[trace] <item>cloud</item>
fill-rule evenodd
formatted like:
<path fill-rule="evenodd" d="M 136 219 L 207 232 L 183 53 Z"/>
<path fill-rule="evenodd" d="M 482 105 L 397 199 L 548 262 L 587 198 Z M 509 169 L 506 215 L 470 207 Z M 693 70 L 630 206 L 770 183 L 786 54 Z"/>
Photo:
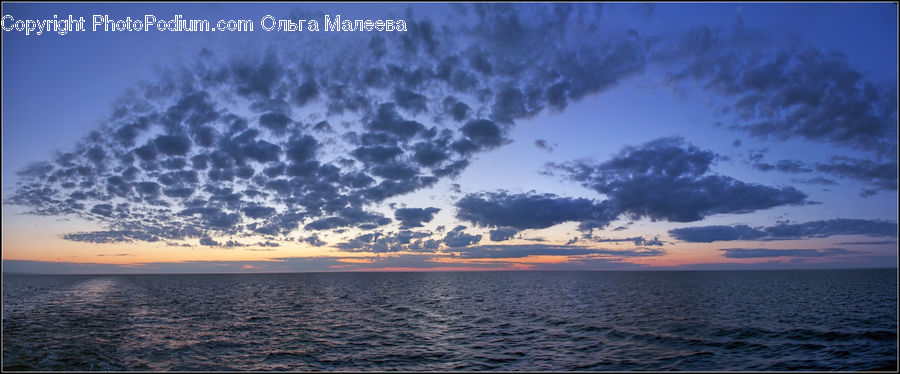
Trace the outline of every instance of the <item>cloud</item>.
<path fill-rule="evenodd" d="M 461 220 L 468 221 L 478 226 L 491 227 L 504 227 L 503 231 L 511 237 L 510 230 L 540 229 L 550 227 L 565 222 L 581 222 L 583 227 L 602 227 L 608 224 L 614 217 L 607 204 L 583 198 L 560 197 L 553 194 L 540 194 L 533 192 L 522 194 L 512 194 L 502 191 L 466 195 L 455 204 L 458 209 L 456 217 Z"/>
<path fill-rule="evenodd" d="M 776 171 L 787 173 L 806 173 L 811 172 L 814 170 L 801 161 L 797 160 L 779 160 L 775 165 L 764 163 L 757 163 L 752 166 L 757 169 L 763 171 L 778 170 Z"/>
<path fill-rule="evenodd" d="M 146 233 L 142 231 L 130 230 L 116 230 L 114 231 L 105 231 L 83 232 L 68 233 L 63 235 L 63 239 L 74 241 L 96 243 L 124 243 L 131 242 L 135 240 L 151 242 L 158 241 L 158 236 Z"/>
<path fill-rule="evenodd" d="M 395 210 L 395 217 L 401 224 L 401 228 L 421 227 L 423 223 L 431 221 L 434 215 L 440 211 L 440 209 L 432 207 L 427 208 L 402 208 Z"/>
<path fill-rule="evenodd" d="M 799 183 L 814 184 L 819 184 L 828 186 L 833 185 L 837 185 L 839 184 L 835 181 L 827 178 L 821 177 L 816 177 L 808 179 L 794 181 Z"/>
<path fill-rule="evenodd" d="M 670 69 L 669 82 L 676 84 L 683 81 L 697 81 L 707 90 L 733 98 L 731 102 L 721 104 L 722 108 L 737 115 L 737 120 L 731 127 L 759 138 L 784 140 L 798 138 L 862 150 L 884 158 L 896 158 L 897 118 L 896 85 L 891 82 L 880 83 L 866 80 L 863 74 L 853 68 L 844 55 L 837 52 L 824 52 L 811 47 L 749 31 L 738 24 L 729 31 L 700 26 L 659 45 L 650 60 Z"/>
<path fill-rule="evenodd" d="M 599 243 L 615 243 L 630 242 L 637 246 L 661 246 L 664 244 L 656 237 L 648 240 L 641 236 L 637 237 L 625 238 L 608 238 L 590 237 L 591 241 Z M 573 243 L 578 240 L 576 237 L 575 240 L 569 243 Z"/>
<path fill-rule="evenodd" d="M 385 217 L 379 213 L 367 212 L 357 208 L 345 208 L 336 216 L 323 218 L 309 223 L 304 228 L 309 231 L 329 230 L 337 228 L 354 226 L 364 229 L 371 229 L 391 223 L 391 218 Z"/>
<path fill-rule="evenodd" d="M 537 147 L 545 150 L 552 153 L 555 147 L 549 144 L 546 140 L 542 139 L 539 139 L 535 140 L 534 145 Z"/>
<path fill-rule="evenodd" d="M 697 79 L 710 90 L 736 96 L 742 122 L 734 127 L 764 137 L 801 137 L 884 153 L 885 139 L 896 139 L 895 93 L 864 81 L 839 58 L 814 52 L 788 53 L 783 62 L 763 52 L 760 58 L 729 59 L 729 55 L 750 56 L 770 49 L 727 38 L 708 29 L 698 29 L 683 40 L 640 36 L 632 30 L 611 31 L 597 26 L 604 20 L 597 4 L 562 7 L 549 4 L 475 4 L 453 25 L 408 16 L 410 31 L 401 38 L 343 38 L 319 53 L 309 54 L 311 39 L 279 39 L 262 51 L 242 50 L 239 58 L 224 58 L 207 52 L 133 87 L 99 126 L 53 158 L 19 171 L 20 183 L 4 203 L 26 206 L 33 215 L 74 215 L 104 226 L 95 233 L 74 233 L 66 239 L 121 241 L 211 239 L 231 235 L 264 235 L 268 241 L 295 233 L 308 238 L 312 231 L 382 227 L 391 220 L 369 211 L 377 204 L 459 175 L 477 155 L 507 144 L 516 122 L 549 110 L 558 111 L 583 98 L 603 92 L 644 71 L 651 62 L 674 70 L 670 83 Z M 605 226 L 619 214 L 682 222 L 695 221 L 712 214 L 741 213 L 804 202 L 806 195 L 792 188 L 759 186 L 708 172 L 713 154 L 667 140 L 627 151 L 605 164 L 566 164 L 571 177 L 606 195 L 609 201 L 566 202 L 567 198 L 527 195 L 521 204 L 562 204 L 563 212 L 527 213 L 524 218 L 489 214 L 472 206 L 465 219 L 477 225 L 522 229 L 553 226 L 554 222 L 578 221 L 582 230 Z M 480 195 L 487 204 L 518 206 L 514 197 L 491 202 L 492 196 Z M 748 73 L 736 80 L 727 74 L 737 64 Z M 342 51 L 365 51 L 347 60 Z M 814 124 L 822 122 L 824 130 L 816 134 Z M 643 170 L 640 161 L 656 165 Z"/>
<path fill-rule="evenodd" d="M 811 249 L 773 249 L 757 248 L 753 249 L 735 248 L 722 249 L 724 257 L 731 258 L 759 258 L 782 257 L 825 257 L 856 254 L 860 252 L 851 251 L 841 248 Z"/>
<path fill-rule="evenodd" d="M 824 174 L 863 182 L 875 187 L 875 191 L 897 191 L 897 164 L 895 160 L 885 161 L 884 162 L 840 156 L 834 156 L 827 162 L 810 165 L 798 160 L 780 160 L 774 165 L 761 161 L 762 154 L 751 154 L 752 167 L 762 171 L 777 171 L 787 173 L 809 173 L 814 171 Z M 807 180 L 807 183 L 814 183 L 830 185 L 837 184 L 833 181 L 820 176 Z"/>
<path fill-rule="evenodd" d="M 832 219 L 797 223 L 780 223 L 774 226 L 754 228 L 745 225 L 727 226 L 718 225 L 682 228 L 670 230 L 669 234 L 676 239 L 687 242 L 704 242 L 746 240 L 787 240 L 811 238 L 822 238 L 839 235 L 863 235 L 873 237 L 897 237 L 897 224 L 893 222 L 878 220 L 848 219 Z"/>
<path fill-rule="evenodd" d="M 766 227 L 765 230 L 773 239 L 796 238 L 803 238 L 807 237 L 818 238 L 839 235 L 862 235 L 874 237 L 897 237 L 897 223 L 881 220 L 845 219 L 831 219 L 792 224 L 793 223 L 782 223 L 774 226 Z"/>
<path fill-rule="evenodd" d="M 894 240 L 889 240 L 885 241 L 868 241 L 848 242 L 844 242 L 836 243 L 834 244 L 841 245 L 892 245 L 890 244 L 896 245 L 898 241 Z"/>
<path fill-rule="evenodd" d="M 596 249 L 592 248 L 575 246 L 561 246 L 534 244 L 528 244 L 524 245 L 489 245 L 473 246 L 462 249 L 454 249 L 453 251 L 458 257 L 466 259 L 489 258 L 521 258 L 531 256 L 575 256 L 598 255 L 613 257 L 652 257 L 664 255 L 665 251 L 661 249 L 654 249 L 640 248 L 625 250 Z"/>
<path fill-rule="evenodd" d="M 495 241 L 504 241 L 509 239 L 515 236 L 520 230 L 512 227 L 500 227 L 494 230 L 490 230 L 489 234 L 490 236 L 490 240 Z"/>
<path fill-rule="evenodd" d="M 336 244 L 337 248 L 350 252 L 364 252 L 385 253 L 406 251 L 417 252 L 433 252 L 437 250 L 439 246 L 437 241 L 423 238 L 429 238 L 432 234 L 429 232 L 418 232 L 407 230 L 403 230 L 393 233 L 383 234 L 379 232 L 363 234 L 349 240 Z"/>
<path fill-rule="evenodd" d="M 570 179 L 607 196 L 609 205 L 632 219 L 647 217 L 652 219 L 679 222 L 698 221 L 709 215 L 728 213 L 746 213 L 786 205 L 799 205 L 806 202 L 806 194 L 792 187 L 773 187 L 742 182 L 733 178 L 712 173 L 710 167 L 720 156 L 710 151 L 702 150 L 677 137 L 656 139 L 638 147 L 626 147 L 617 156 L 605 162 L 577 161 L 560 164 L 548 164 L 549 171 L 561 171 Z"/>
<path fill-rule="evenodd" d="M 447 233 L 442 242 L 449 248 L 457 248 L 477 244 L 481 241 L 482 235 L 470 235 L 463 231 L 467 227 L 460 225 Z"/>
<path fill-rule="evenodd" d="M 884 162 L 877 162 L 872 160 L 851 158 L 839 156 L 831 157 L 829 162 L 815 164 L 816 171 L 838 177 L 851 179 L 867 183 L 879 190 L 892 191 L 897 191 L 897 165 L 896 160 Z"/>
<path fill-rule="evenodd" d="M 755 229 L 745 225 L 728 226 L 718 225 L 709 226 L 682 228 L 670 230 L 669 233 L 673 238 L 687 242 L 702 242 L 704 243 L 718 241 L 749 240 L 759 240 L 766 237 L 765 231 Z"/>
<path fill-rule="evenodd" d="M 334 69 L 326 57 L 298 56 L 293 51 L 303 48 L 303 40 L 230 61 L 207 52 L 192 67 L 167 70 L 155 80 L 140 83 L 139 91 L 116 102 L 115 114 L 51 162 L 37 163 L 19 173 L 22 183 L 6 202 L 29 207 L 32 214 L 75 215 L 107 225 L 106 229 L 91 235 L 75 234 L 66 237 L 73 240 L 127 241 L 162 238 L 154 230 L 182 235 L 164 239 L 204 239 L 233 234 L 287 235 L 299 229 L 310 231 L 382 226 L 390 221 L 367 213 L 352 215 L 384 200 L 434 185 L 440 179 L 459 175 L 474 155 L 508 143 L 507 128 L 519 115 L 496 112 L 504 121 L 477 115 L 494 106 L 491 91 L 501 92 L 492 79 L 473 79 L 470 86 L 457 84 L 478 71 L 514 77 L 517 73 L 483 69 L 502 56 L 485 52 L 469 58 L 473 65 L 454 66 L 445 80 L 433 74 L 430 66 L 461 55 L 471 43 L 443 50 L 436 47 L 459 37 L 461 24 L 452 30 L 435 27 L 428 21 L 411 21 L 410 38 L 388 39 L 377 37 L 363 42 L 382 52 L 353 62 L 345 69 Z M 297 118 L 345 116 L 351 125 L 341 134 L 323 120 L 312 126 Z M 363 39 L 341 41 L 346 44 L 332 49 L 350 50 Z M 447 113 L 460 123 L 444 124 L 440 119 Z M 418 225 L 412 219 L 400 219 L 404 228 Z M 487 37 L 472 31 L 474 39 Z M 427 56 L 412 51 L 427 50 Z"/>

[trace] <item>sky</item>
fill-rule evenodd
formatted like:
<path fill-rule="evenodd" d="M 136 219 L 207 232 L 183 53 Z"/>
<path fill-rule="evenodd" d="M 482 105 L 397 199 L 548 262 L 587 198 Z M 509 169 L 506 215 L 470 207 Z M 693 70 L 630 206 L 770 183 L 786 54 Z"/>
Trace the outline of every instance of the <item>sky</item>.
<path fill-rule="evenodd" d="M 160 4 L 70 4 L 4 3 L 2 41 L 2 271 L 37 273 L 154 273 L 481 270 L 709 270 L 897 267 L 897 4 L 889 3 L 354 4 L 224 3 Z M 164 20 L 250 20 L 254 31 L 93 31 L 92 15 Z M 54 19 L 86 17 L 86 31 L 27 33 L 15 21 Z M 400 31 L 330 31 L 324 16 L 334 20 L 394 20 Z M 264 18 L 317 21 L 318 29 L 265 31 Z"/>

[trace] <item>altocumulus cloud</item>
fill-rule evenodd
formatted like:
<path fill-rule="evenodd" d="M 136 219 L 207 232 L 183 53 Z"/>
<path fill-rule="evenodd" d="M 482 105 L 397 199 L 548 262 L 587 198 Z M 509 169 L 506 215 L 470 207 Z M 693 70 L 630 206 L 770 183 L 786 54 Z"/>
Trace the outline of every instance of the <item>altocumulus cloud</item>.
<path fill-rule="evenodd" d="M 125 95 L 102 125 L 52 159 L 32 164 L 19 172 L 19 183 L 5 203 L 27 206 L 34 215 L 75 215 L 102 223 L 104 231 L 67 234 L 66 239 L 98 242 L 202 240 L 228 243 L 219 236 L 260 235 L 271 241 L 303 230 L 308 243 L 321 244 L 314 232 L 349 228 L 374 229 L 394 222 L 371 208 L 386 199 L 435 185 L 439 180 L 459 175 L 477 154 L 504 146 L 515 122 L 548 110 L 564 110 L 569 104 L 615 86 L 655 64 L 670 70 L 669 83 L 697 80 L 709 91 L 736 98 L 730 106 L 739 116 L 732 128 L 764 138 L 801 138 L 870 151 L 880 160 L 896 154 L 896 91 L 865 80 L 840 57 L 808 48 L 784 47 L 739 28 L 729 33 L 701 27 L 682 35 L 643 37 L 633 31 L 601 31 L 602 5 L 482 4 L 456 7 L 461 22 L 446 25 L 408 16 L 408 32 L 396 39 L 382 36 L 335 38 L 333 45 L 317 54 L 304 54 L 312 40 L 278 40 L 264 53 L 229 61 L 205 50 L 189 64 L 171 70 Z M 686 223 L 719 213 L 745 213 L 777 206 L 804 203 L 806 195 L 790 187 L 771 187 L 743 182 L 708 171 L 716 155 L 668 137 L 639 147 L 630 147 L 606 163 L 571 162 L 554 167 L 609 198 L 601 202 L 535 194 L 468 195 L 458 205 L 460 218 L 481 226 L 497 227 L 491 238 L 510 238 L 513 231 L 577 220 L 583 230 L 605 227 L 617 214 Z M 443 240 L 445 246 L 478 244 L 481 237 L 453 229 Z M 431 220 L 426 211 L 394 213 L 403 229 Z M 529 205 L 563 208 L 562 213 L 532 214 L 521 218 L 505 215 Z M 823 172 L 863 179 L 838 165 Z M 496 206 L 508 213 L 489 214 L 477 205 Z"/>
<path fill-rule="evenodd" d="M 103 232 L 67 234 L 69 240 L 108 242 L 202 239 L 205 244 L 220 243 L 214 237 L 256 234 L 272 240 L 300 231 L 340 230 L 351 227 L 370 229 L 389 224 L 391 220 L 367 209 L 383 200 L 434 185 L 438 180 L 460 174 L 473 155 L 510 143 L 507 134 L 517 120 L 532 116 L 547 108 L 563 109 L 571 102 L 614 86 L 620 79 L 640 72 L 646 64 L 641 41 L 632 35 L 601 35 L 590 26 L 598 21 L 595 11 L 587 20 L 572 7 L 527 7 L 555 18 L 534 17 L 517 5 L 483 5 L 459 15 L 472 21 L 439 26 L 428 20 L 408 19 L 408 32 L 399 38 L 367 37 L 340 38 L 320 56 L 302 55 L 305 41 L 278 41 L 263 54 L 228 60 L 204 50 L 193 63 L 168 71 L 154 81 L 146 82 L 117 102 L 112 114 L 101 126 L 51 160 L 36 163 L 19 172 L 20 183 L 6 203 L 28 206 L 32 214 L 81 216 L 108 226 Z M 415 227 L 429 219 L 430 212 L 401 211 L 397 217 L 403 227 Z M 444 244 L 477 243 L 478 237 L 454 231 Z M 322 119 L 349 119 L 350 126 L 339 130 Z M 328 56 L 328 51 L 354 51 L 350 54 Z M 578 41 L 565 45 L 555 42 L 563 37 Z M 567 35 L 594 35 L 598 38 L 571 38 Z M 562 58 L 580 50 L 578 59 Z"/>

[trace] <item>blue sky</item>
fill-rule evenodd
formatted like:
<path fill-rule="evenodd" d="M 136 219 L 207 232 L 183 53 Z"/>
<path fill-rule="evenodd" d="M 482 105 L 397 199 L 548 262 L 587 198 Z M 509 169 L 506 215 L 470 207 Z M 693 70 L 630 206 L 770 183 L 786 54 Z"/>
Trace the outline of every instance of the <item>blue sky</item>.
<path fill-rule="evenodd" d="M 897 207 L 897 9 L 895 3 L 749 4 L 508 4 L 482 5 L 411 4 L 4 4 L 3 15 L 26 19 L 107 14 L 112 18 L 135 17 L 254 20 L 256 31 L 244 33 L 107 32 L 31 35 L 3 30 L 3 258 L 5 271 L 52 272 L 148 272 L 376 270 L 796 268 L 896 266 Z M 267 14 L 280 18 L 322 20 L 324 14 L 350 19 L 403 19 L 409 27 L 406 32 L 265 32 L 258 23 Z"/>

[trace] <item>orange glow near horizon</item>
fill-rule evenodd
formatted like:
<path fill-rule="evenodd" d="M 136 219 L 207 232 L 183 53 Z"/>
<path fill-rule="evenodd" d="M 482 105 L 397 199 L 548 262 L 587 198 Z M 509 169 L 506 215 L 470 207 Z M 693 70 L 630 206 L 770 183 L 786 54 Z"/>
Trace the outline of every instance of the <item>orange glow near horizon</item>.
<path fill-rule="evenodd" d="M 90 243 L 65 240 L 60 233 L 93 230 L 91 223 L 53 219 L 46 217 L 20 216 L 7 211 L 3 215 L 11 220 L 5 221 L 2 239 L 2 260 L 17 260 L 62 263 L 115 265 L 125 268 L 138 268 L 152 263 L 227 262 L 270 262 L 277 265 L 279 258 L 316 258 L 333 259 L 336 264 L 323 267 L 323 270 L 358 271 L 474 271 L 497 270 L 528 270 L 540 265 L 563 265 L 598 259 L 607 259 L 615 263 L 640 265 L 648 269 L 698 264 L 746 264 L 789 261 L 783 257 L 757 258 L 725 258 L 721 248 L 767 248 L 776 249 L 833 247 L 835 242 L 852 238 L 813 239 L 762 243 L 746 241 L 703 243 L 668 243 L 660 248 L 666 252 L 660 256 L 633 257 L 610 255 L 532 255 L 524 257 L 484 258 L 463 258 L 450 255 L 456 250 L 449 249 L 436 253 L 400 252 L 390 253 L 346 252 L 329 245 L 316 247 L 301 241 L 282 241 L 278 247 L 267 247 L 252 244 L 266 241 L 264 238 L 239 238 L 248 246 L 228 248 L 201 246 L 194 239 L 180 242 L 191 246 L 172 246 L 157 242 L 113 243 Z M 379 259 L 409 256 L 431 256 L 420 266 L 395 266 L 385 262 L 385 267 L 378 267 Z M 560 238 L 567 237 L 571 224 L 562 224 L 543 231 L 529 232 L 529 235 Z M 608 245 L 587 246 L 615 250 L 630 250 L 636 248 L 626 244 L 612 243 Z M 528 241 L 514 239 L 504 243 L 487 245 L 530 245 Z M 241 269 L 249 271 L 270 270 L 249 265 Z M 831 260 L 808 258 L 809 263 L 826 262 Z M 560 242 L 549 241 L 541 244 L 562 245 Z M 866 249 L 884 251 L 884 248 L 867 247 Z M 224 243 L 229 238 L 213 238 Z"/>

